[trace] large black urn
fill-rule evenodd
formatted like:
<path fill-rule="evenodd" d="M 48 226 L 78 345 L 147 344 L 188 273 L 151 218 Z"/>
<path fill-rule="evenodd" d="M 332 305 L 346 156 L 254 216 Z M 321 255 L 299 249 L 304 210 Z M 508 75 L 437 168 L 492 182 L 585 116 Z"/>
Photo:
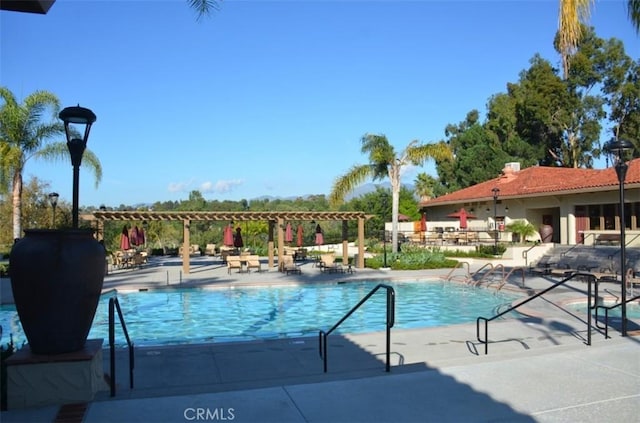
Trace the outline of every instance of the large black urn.
<path fill-rule="evenodd" d="M 32 354 L 60 354 L 76 351 L 83 348 L 89 333 L 102 289 L 104 274 L 105 248 L 95 240 L 91 230 L 79 229 L 68 229 L 64 230 L 25 230 L 26 236 L 15 243 L 10 254 L 10 275 L 15 305 Z"/>

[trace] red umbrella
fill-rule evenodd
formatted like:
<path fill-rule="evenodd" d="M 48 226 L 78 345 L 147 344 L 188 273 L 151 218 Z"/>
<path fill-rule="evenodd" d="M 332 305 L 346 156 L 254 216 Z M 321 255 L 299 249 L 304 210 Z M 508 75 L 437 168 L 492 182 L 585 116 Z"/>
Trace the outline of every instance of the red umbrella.
<path fill-rule="evenodd" d="M 137 235 L 138 235 L 136 227 L 134 227 L 130 229 L 129 233 L 129 237 L 131 246 L 135 246 L 139 245 L 138 243 L 138 239 Z"/>
<path fill-rule="evenodd" d="M 285 242 L 290 243 L 294 240 L 293 239 L 291 224 L 289 223 L 287 223 L 285 231 Z"/>
<path fill-rule="evenodd" d="M 303 243 L 303 228 L 302 224 L 299 224 L 297 228 L 297 245 L 298 247 L 302 247 Z"/>
<path fill-rule="evenodd" d="M 233 234 L 232 230 L 231 225 L 229 225 L 224 228 L 223 235 L 223 244 L 230 247 L 234 245 Z"/>
<path fill-rule="evenodd" d="M 465 229 L 467 228 L 467 219 L 470 218 L 475 218 L 476 216 L 467 212 L 464 208 L 462 208 L 458 211 L 447 215 L 448 217 L 459 218 L 460 220 L 460 228 Z"/>
<path fill-rule="evenodd" d="M 124 251 L 129 250 L 131 246 L 130 244 L 129 235 L 126 225 L 123 228 L 121 235 L 120 245 L 120 249 Z"/>
<path fill-rule="evenodd" d="M 422 213 L 420 224 L 420 231 L 424 232 L 427 230 L 427 226 L 426 213 Z"/>
<path fill-rule="evenodd" d="M 323 239 L 323 235 L 322 230 L 319 224 L 316 226 L 316 230 L 315 241 L 316 245 L 322 245 L 324 241 Z"/>

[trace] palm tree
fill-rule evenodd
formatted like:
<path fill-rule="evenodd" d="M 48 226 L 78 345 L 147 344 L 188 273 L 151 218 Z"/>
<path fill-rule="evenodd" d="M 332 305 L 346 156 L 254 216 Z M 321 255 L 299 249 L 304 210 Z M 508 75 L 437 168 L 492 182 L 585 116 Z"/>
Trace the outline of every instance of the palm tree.
<path fill-rule="evenodd" d="M 573 55 L 582 36 L 582 25 L 588 20 L 590 12 L 590 7 L 594 0 L 560 0 L 559 22 L 558 27 L 559 49 L 561 53 L 562 59 L 564 79 L 567 79 L 569 68 L 569 58 Z M 628 0 L 627 6 L 628 16 L 637 32 L 640 34 L 640 0 Z"/>
<path fill-rule="evenodd" d="M 23 171 L 28 160 L 32 158 L 52 161 L 65 160 L 70 161 L 70 156 L 65 142 L 49 142 L 52 138 L 65 134 L 63 123 L 56 118 L 60 109 L 59 101 L 55 95 L 46 91 L 36 91 L 25 98 L 20 105 L 11 91 L 4 87 L 0 87 L 0 97 L 4 103 L 0 108 L 0 193 L 12 192 L 13 228 L 13 239 L 21 238 L 22 229 L 21 225 L 22 209 Z M 89 150 L 85 150 L 83 159 L 95 175 L 96 187 L 102 177 L 102 167 L 96 155 Z M 43 123 L 44 114 L 51 111 L 53 120 Z"/>
<path fill-rule="evenodd" d="M 223 0 L 187 0 L 191 8 L 195 10 L 198 16 L 198 19 L 202 18 L 202 17 L 210 15 L 212 11 L 219 9 L 219 1 Z"/>
<path fill-rule="evenodd" d="M 345 196 L 370 177 L 381 180 L 388 176 L 391 184 L 392 198 L 392 252 L 397 253 L 398 227 L 398 209 L 402 170 L 409 165 L 422 165 L 426 159 L 445 160 L 451 158 L 451 153 L 444 141 L 436 144 L 420 144 L 417 140 L 411 141 L 398 157 L 385 135 L 366 134 L 361 140 L 362 144 L 361 153 L 368 154 L 370 163 L 365 165 L 355 165 L 344 175 L 337 178 L 332 188 L 329 198 L 330 203 L 335 206 L 343 202 Z"/>
<path fill-rule="evenodd" d="M 434 187 L 437 185 L 437 180 L 432 176 L 423 172 L 416 175 L 416 179 L 414 181 L 416 194 L 420 197 L 421 201 L 423 201 L 433 197 L 435 193 Z"/>

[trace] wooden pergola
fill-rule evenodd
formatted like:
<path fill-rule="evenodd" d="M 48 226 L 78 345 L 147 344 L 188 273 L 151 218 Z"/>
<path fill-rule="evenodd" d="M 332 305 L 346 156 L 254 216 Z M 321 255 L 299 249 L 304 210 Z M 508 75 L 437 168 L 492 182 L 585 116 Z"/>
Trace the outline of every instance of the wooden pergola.
<path fill-rule="evenodd" d="M 357 268 L 364 268 L 364 225 L 366 220 L 373 216 L 358 211 L 346 212 L 285 211 L 231 211 L 227 212 L 215 211 L 115 211 L 100 210 L 80 216 L 83 220 L 90 221 L 96 226 L 97 239 L 102 240 L 104 231 L 104 222 L 111 221 L 183 221 L 183 237 L 182 260 L 184 273 L 189 273 L 190 225 L 192 221 L 238 222 L 259 221 L 268 222 L 268 260 L 269 268 L 274 267 L 274 230 L 277 229 L 278 251 L 278 259 L 280 263 L 283 259 L 284 241 L 284 234 L 286 222 L 297 221 L 342 221 L 342 241 L 343 263 L 348 262 L 348 221 L 358 221 L 358 261 L 354 263 Z"/>

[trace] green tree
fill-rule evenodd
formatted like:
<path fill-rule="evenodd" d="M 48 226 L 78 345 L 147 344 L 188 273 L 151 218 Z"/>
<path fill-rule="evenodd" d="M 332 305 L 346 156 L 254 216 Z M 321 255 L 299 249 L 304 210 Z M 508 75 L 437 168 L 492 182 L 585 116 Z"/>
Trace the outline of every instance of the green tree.
<path fill-rule="evenodd" d="M 344 197 L 367 179 L 380 180 L 388 177 L 391 183 L 392 201 L 392 234 L 393 252 L 397 252 L 399 200 L 401 184 L 401 178 L 402 170 L 410 165 L 422 165 L 426 159 L 446 160 L 451 157 L 451 153 L 446 144 L 442 142 L 435 144 L 421 144 L 416 140 L 412 141 L 400 154 L 396 154 L 395 149 L 384 135 L 367 134 L 361 138 L 361 152 L 368 155 L 369 163 L 364 165 L 355 165 L 344 175 L 338 177 L 334 183 L 329 198 L 330 205 L 339 205 L 344 201 Z"/>
<path fill-rule="evenodd" d="M 21 238 L 22 230 L 22 209 L 23 171 L 28 160 L 32 158 L 52 161 L 65 160 L 70 161 L 68 150 L 65 142 L 50 141 L 51 139 L 64 134 L 64 125 L 57 118 L 60 107 L 59 101 L 55 95 L 46 91 L 36 91 L 25 98 L 20 105 L 11 91 L 4 87 L 0 87 L 0 97 L 3 101 L 0 111 L 0 192 L 5 193 L 11 191 L 12 195 L 13 225 L 13 239 Z M 84 153 L 84 162 L 92 170 L 95 176 L 97 185 L 102 177 L 102 168 L 96 155 L 87 149 Z M 48 112 L 52 112 L 52 120 L 44 121 L 44 115 Z"/>

